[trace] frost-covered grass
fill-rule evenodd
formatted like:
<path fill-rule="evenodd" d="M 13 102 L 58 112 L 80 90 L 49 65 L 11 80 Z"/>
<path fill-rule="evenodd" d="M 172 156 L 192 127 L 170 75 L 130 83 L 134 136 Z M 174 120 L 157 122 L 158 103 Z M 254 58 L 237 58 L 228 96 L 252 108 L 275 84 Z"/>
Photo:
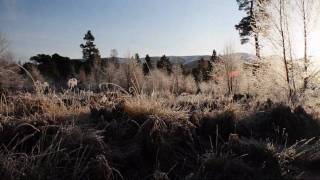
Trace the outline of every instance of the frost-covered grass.
<path fill-rule="evenodd" d="M 120 92 L 114 93 L 83 93 L 66 92 L 64 93 L 34 94 L 19 93 L 2 95 L 0 107 L 1 114 L 0 151 L 1 162 L 0 167 L 1 177 L 8 179 L 140 179 L 144 178 L 163 179 L 223 179 L 227 178 L 248 179 L 271 179 L 292 178 L 298 175 L 312 164 L 318 161 L 312 157 L 317 155 L 318 141 L 318 120 L 304 111 L 302 107 L 297 107 L 271 102 L 259 102 L 255 99 L 241 99 L 236 101 L 227 97 L 217 97 L 207 94 L 185 94 L 178 96 L 171 94 L 158 94 L 129 96 Z"/>
<path fill-rule="evenodd" d="M 232 94 L 227 93 L 226 75 L 223 64 L 218 63 L 212 76 L 218 78 L 197 84 L 191 76 L 184 76 L 178 71 L 170 76 L 158 70 L 154 71 L 148 76 L 143 76 L 136 66 L 124 66 L 114 71 L 114 75 L 106 84 L 114 87 L 99 91 L 79 90 L 75 88 L 58 91 L 42 88 L 44 82 L 32 83 L 16 72 L 12 71 L 24 84 L 31 84 L 32 88 L 22 89 L 14 84 L 8 84 L 0 91 L 0 177 L 5 179 L 176 179 L 290 179 L 303 176 L 302 172 L 314 175 L 310 172 L 317 171 L 319 140 L 319 93 L 317 88 L 308 90 L 298 95 L 294 102 L 288 102 L 287 94 L 282 77 L 273 71 L 267 63 L 259 65 L 259 69 L 255 70 L 252 64 L 238 66 L 242 72 L 235 82 Z M 202 91 L 197 93 L 197 85 Z"/>

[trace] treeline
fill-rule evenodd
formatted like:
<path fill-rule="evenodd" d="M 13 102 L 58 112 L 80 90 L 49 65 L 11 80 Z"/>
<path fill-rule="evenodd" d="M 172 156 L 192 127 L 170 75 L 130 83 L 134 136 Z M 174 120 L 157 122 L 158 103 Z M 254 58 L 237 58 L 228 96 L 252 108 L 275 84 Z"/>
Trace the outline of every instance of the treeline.
<path fill-rule="evenodd" d="M 210 59 L 206 60 L 203 58 L 199 59 L 198 65 L 192 68 L 192 70 L 186 70 L 182 64 L 173 64 L 165 54 L 159 60 L 153 59 L 148 55 L 144 58 L 140 58 L 138 53 L 133 57 L 126 59 L 126 62 L 120 63 L 117 51 L 113 49 L 109 58 L 101 58 L 99 50 L 94 43 L 95 38 L 89 30 L 83 38 L 85 43 L 80 45 L 83 55 L 83 59 L 78 60 L 56 54 L 51 55 L 39 54 L 30 58 L 30 62 L 28 62 L 23 65 L 30 73 L 35 80 L 49 82 L 51 86 L 60 87 L 66 87 L 66 82 L 71 78 L 76 78 L 85 88 L 89 83 L 92 88 L 97 88 L 102 83 L 108 82 L 108 75 L 112 76 L 112 72 L 116 71 L 120 68 L 126 68 L 126 72 L 131 70 L 125 67 L 129 63 L 134 63 L 134 66 L 140 70 L 144 76 L 149 76 L 154 70 L 158 70 L 169 76 L 177 69 L 173 66 L 178 66 L 182 71 L 182 75 L 192 75 L 196 82 L 206 81 L 210 80 L 211 74 L 213 70 L 213 63 L 219 60 L 219 58 L 215 50 L 214 50 Z"/>
<path fill-rule="evenodd" d="M 34 71 L 39 71 L 42 76 L 47 80 L 51 82 L 54 82 L 65 81 L 70 78 L 75 76 L 80 73 L 81 70 L 85 70 L 89 67 L 88 63 L 80 61 L 81 60 L 70 60 L 70 58 L 61 56 L 58 54 L 49 55 L 43 54 L 39 54 L 39 55 L 31 57 L 30 60 L 32 62 L 28 62 L 23 65 L 24 67 L 34 74 Z M 42 77 L 36 76 L 33 77 L 37 80 L 42 80 Z"/>

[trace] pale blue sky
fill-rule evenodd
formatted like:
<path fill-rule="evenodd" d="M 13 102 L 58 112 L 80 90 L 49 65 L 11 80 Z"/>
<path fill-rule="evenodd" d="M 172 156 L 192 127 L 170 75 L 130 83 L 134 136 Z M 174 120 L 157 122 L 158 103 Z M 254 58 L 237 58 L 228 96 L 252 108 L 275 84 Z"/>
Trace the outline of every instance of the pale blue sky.
<path fill-rule="evenodd" d="M 253 48 L 249 45 L 244 46 L 240 45 L 237 31 L 234 29 L 234 25 L 242 18 L 242 12 L 237 11 L 237 4 L 235 0 L 0 0 L 0 31 L 5 33 L 10 42 L 10 49 L 20 58 L 28 58 L 39 53 L 52 54 L 56 52 L 62 55 L 74 58 L 80 58 L 82 54 L 79 46 L 86 31 L 90 29 L 96 38 L 96 43 L 103 57 L 109 56 L 112 47 L 119 51 L 120 56 L 125 56 L 129 53 L 133 54 L 137 52 L 142 56 L 148 53 L 152 56 L 167 55 L 199 55 L 210 54 L 213 49 L 217 49 L 220 53 L 226 44 L 233 43 L 237 51 L 252 53 Z"/>

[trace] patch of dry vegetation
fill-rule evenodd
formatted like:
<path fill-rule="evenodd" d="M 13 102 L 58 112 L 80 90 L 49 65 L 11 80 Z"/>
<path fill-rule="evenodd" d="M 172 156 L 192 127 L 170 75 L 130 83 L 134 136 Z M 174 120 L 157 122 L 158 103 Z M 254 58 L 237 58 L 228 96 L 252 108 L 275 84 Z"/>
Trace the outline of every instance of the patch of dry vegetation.
<path fill-rule="evenodd" d="M 294 177 L 311 164 L 316 163 L 318 159 L 312 159 L 317 145 L 315 140 L 305 143 L 305 138 L 319 137 L 318 128 L 318 121 L 304 111 L 301 106 L 293 110 L 288 106 L 269 102 L 258 104 L 248 100 L 235 101 L 231 98 L 218 98 L 206 94 L 174 96 L 148 95 L 129 96 L 118 93 L 90 94 L 66 93 L 57 94 L 24 94 L 12 96 L 6 96 L 1 106 L 0 156 L 2 160 L 0 164 L 0 174 L 7 179 L 138 179 L 146 178 L 161 179 L 258 179 L 278 179 Z M 303 140 L 299 145 L 294 142 L 298 140 Z M 284 173 L 290 169 L 293 173 Z"/>
<path fill-rule="evenodd" d="M 174 105 L 168 108 L 168 104 L 164 101 L 166 100 L 158 98 L 143 96 L 139 96 L 133 98 L 127 99 L 124 103 L 124 113 L 128 114 L 131 117 L 135 119 L 145 119 L 149 117 L 150 116 L 155 116 L 164 119 L 166 119 L 174 121 L 179 121 L 186 120 L 188 116 L 186 111 L 184 111 L 179 107 L 173 107 Z"/>
<path fill-rule="evenodd" d="M 306 171 L 311 171 L 320 160 L 317 151 L 319 147 L 319 125 L 317 113 L 306 106 L 300 98 L 296 103 L 289 103 L 277 97 L 285 93 L 282 87 L 273 87 L 272 91 L 265 88 L 266 84 L 261 87 L 252 82 L 244 83 L 248 75 L 234 76 L 234 68 L 245 68 L 240 66 L 226 65 L 222 61 L 217 63 L 213 77 L 222 77 L 197 84 L 191 76 L 185 76 L 178 68 L 170 75 L 158 70 L 151 71 L 149 75 L 144 76 L 138 64 L 131 62 L 107 69 L 100 83 L 106 85 L 95 92 L 73 88 L 59 92 L 44 85 L 45 81 L 41 77 L 25 83 L 33 86 L 33 91 L 12 91 L 6 86 L 0 97 L 0 177 L 8 179 L 172 179 L 271 179 L 291 179 Z M 261 68 L 255 75 L 259 82 L 265 79 Z M 90 77 L 83 77 L 83 82 L 92 83 Z M 20 68 L 14 72 L 18 77 Z"/>

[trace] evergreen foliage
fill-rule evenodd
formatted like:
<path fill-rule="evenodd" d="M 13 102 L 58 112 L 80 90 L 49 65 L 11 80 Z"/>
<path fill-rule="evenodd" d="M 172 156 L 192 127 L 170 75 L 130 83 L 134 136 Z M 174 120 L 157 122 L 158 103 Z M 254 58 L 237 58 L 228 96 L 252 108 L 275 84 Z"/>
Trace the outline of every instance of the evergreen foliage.
<path fill-rule="evenodd" d="M 167 58 L 164 54 L 157 63 L 157 68 L 163 70 L 164 70 L 169 74 L 173 73 L 172 72 L 172 65 L 169 59 L 170 58 Z"/>
<path fill-rule="evenodd" d="M 147 54 L 145 58 L 145 63 L 143 63 L 143 71 L 144 75 L 148 75 L 153 68 L 153 67 L 150 56 Z"/>

